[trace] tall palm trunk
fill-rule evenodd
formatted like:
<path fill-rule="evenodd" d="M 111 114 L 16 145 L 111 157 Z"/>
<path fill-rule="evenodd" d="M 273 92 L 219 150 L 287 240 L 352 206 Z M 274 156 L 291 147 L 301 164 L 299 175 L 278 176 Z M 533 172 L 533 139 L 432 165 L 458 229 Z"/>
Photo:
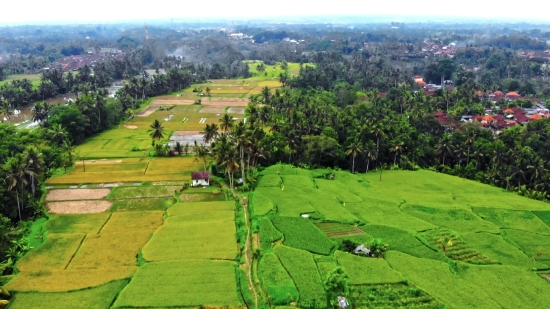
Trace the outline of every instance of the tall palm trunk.
<path fill-rule="evenodd" d="M 20 203 L 18 195 L 18 191 L 16 188 L 16 194 L 17 204 L 19 217 L 20 221 L 22 220 L 21 211 Z"/>
<path fill-rule="evenodd" d="M 245 182 L 245 174 L 244 157 L 244 148 L 245 147 L 241 146 L 240 153 L 240 157 L 241 169 L 243 185 Z"/>
<path fill-rule="evenodd" d="M 368 173 L 369 169 L 370 157 L 368 160 L 367 158 L 367 162 L 366 173 Z"/>
<path fill-rule="evenodd" d="M 352 166 L 352 173 L 354 173 L 355 159 L 356 155 L 353 155 L 352 163 L 353 161 Z"/>

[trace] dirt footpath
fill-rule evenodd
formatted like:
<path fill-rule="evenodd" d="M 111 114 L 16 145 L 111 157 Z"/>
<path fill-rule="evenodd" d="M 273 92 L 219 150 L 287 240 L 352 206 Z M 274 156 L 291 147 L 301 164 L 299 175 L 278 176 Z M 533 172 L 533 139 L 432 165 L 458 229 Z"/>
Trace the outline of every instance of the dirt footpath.
<path fill-rule="evenodd" d="M 86 200 L 101 199 L 106 197 L 110 194 L 110 189 L 56 189 L 58 190 L 53 190 L 48 193 L 45 199 L 47 201 L 64 201 L 70 200 L 68 201 Z"/>

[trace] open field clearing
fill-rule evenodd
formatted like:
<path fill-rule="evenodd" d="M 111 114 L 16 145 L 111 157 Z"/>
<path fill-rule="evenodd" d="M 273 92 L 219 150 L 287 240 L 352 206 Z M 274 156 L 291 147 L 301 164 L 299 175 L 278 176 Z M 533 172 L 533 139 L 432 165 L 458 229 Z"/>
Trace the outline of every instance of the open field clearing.
<path fill-rule="evenodd" d="M 129 199 L 120 199 L 115 202 L 112 207 L 111 211 L 123 212 L 124 211 L 157 211 L 155 210 L 164 211 L 174 203 L 172 199 L 165 199 L 154 197 L 155 198 Z"/>
<path fill-rule="evenodd" d="M 75 253 L 86 236 L 85 234 L 50 234 L 45 242 L 38 248 L 29 252 L 25 257 L 18 262 L 17 267 L 20 272 L 24 274 L 39 270 L 63 270 L 67 267 Z"/>
<path fill-rule="evenodd" d="M 56 214 L 77 214 L 94 213 L 98 213 L 106 211 L 112 206 L 113 202 L 105 200 L 82 200 L 78 201 L 51 202 L 46 204 L 49 213 Z"/>
<path fill-rule="evenodd" d="M 94 309 L 100 309 L 109 308 L 117 295 L 127 284 L 129 280 L 117 280 L 92 288 L 67 292 L 17 292 L 11 300 L 9 308 L 22 309 L 48 309 L 53 307 L 61 309 L 85 308 Z"/>
<path fill-rule="evenodd" d="M 48 201 L 78 200 L 87 199 L 85 200 L 101 199 L 107 197 L 111 191 L 108 189 L 62 189 L 60 190 L 51 190 L 46 196 L 45 200 Z"/>
<path fill-rule="evenodd" d="M 165 197 L 169 197 L 173 195 L 175 191 L 181 189 L 181 186 L 138 186 L 134 187 L 118 187 L 114 188 L 112 192 L 108 197 L 112 199 L 137 198 Z"/>
<path fill-rule="evenodd" d="M 89 233 L 98 233 L 99 231 L 110 217 L 109 213 L 99 213 L 95 214 L 85 214 L 63 215 L 51 215 L 49 220 L 46 223 L 46 228 L 49 234 L 59 234 L 82 233 L 88 234 Z"/>
<path fill-rule="evenodd" d="M 27 79 L 32 83 L 33 87 L 33 89 L 38 89 L 38 88 L 40 84 L 40 79 L 42 74 L 15 74 L 17 75 L 12 75 L 8 76 L 5 80 L 0 81 L 0 86 L 6 84 L 10 83 L 14 80 L 18 80 Z"/>
<path fill-rule="evenodd" d="M 128 285 L 123 290 L 113 306 L 115 308 L 140 307 L 163 307 L 182 308 L 186 307 L 195 308 L 201 307 L 218 308 L 239 308 L 243 306 L 239 300 L 237 293 L 236 274 L 236 266 L 235 262 L 200 260 L 189 260 L 182 262 L 169 262 L 149 263 L 141 267 Z M 154 297 L 142 297 L 145 295 L 154 295 Z"/>

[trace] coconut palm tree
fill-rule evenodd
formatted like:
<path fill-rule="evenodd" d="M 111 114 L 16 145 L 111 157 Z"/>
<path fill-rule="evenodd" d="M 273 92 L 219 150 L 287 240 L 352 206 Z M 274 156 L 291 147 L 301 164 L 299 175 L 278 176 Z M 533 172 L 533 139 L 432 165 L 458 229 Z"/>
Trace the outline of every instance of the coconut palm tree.
<path fill-rule="evenodd" d="M 248 130 L 243 122 L 239 122 L 234 128 L 231 132 L 231 136 L 232 136 L 237 146 L 239 153 L 241 170 L 243 182 L 245 181 L 244 158 L 245 149 L 246 145 L 250 142 Z"/>
<path fill-rule="evenodd" d="M 13 109 L 7 100 L 4 100 L 0 99 L 0 115 L 4 116 L 4 118 L 8 120 L 14 115 L 14 111 Z"/>
<path fill-rule="evenodd" d="M 445 133 L 440 141 L 436 146 L 436 154 L 440 156 L 442 156 L 443 160 L 442 159 L 442 164 L 445 165 L 445 159 L 447 155 L 452 156 L 454 152 L 454 148 L 451 142 L 450 136 L 446 133 Z"/>
<path fill-rule="evenodd" d="M 182 146 L 180 142 L 176 142 L 174 149 L 175 152 L 179 154 L 177 155 L 181 155 L 184 150 L 183 144 Z"/>
<path fill-rule="evenodd" d="M 66 154 L 69 161 L 67 165 L 72 166 L 74 154 L 74 151 L 75 147 L 74 147 L 69 139 L 65 139 L 63 142 L 62 147 L 62 149 L 65 153 Z"/>
<path fill-rule="evenodd" d="M 227 173 L 229 177 L 230 187 L 233 191 L 234 185 L 234 173 L 239 170 L 238 157 L 238 152 L 236 148 L 232 146 L 227 149 L 223 156 L 223 160 L 221 165 L 225 168 Z"/>
<path fill-rule="evenodd" d="M 19 220 L 22 220 L 20 200 L 19 199 L 19 194 L 23 192 L 24 188 L 27 184 L 27 181 L 25 177 L 25 164 L 21 155 L 18 155 L 9 159 L 4 166 L 6 174 L 6 178 L 7 188 L 9 192 L 15 189 L 19 218 Z"/>
<path fill-rule="evenodd" d="M 355 159 L 357 155 L 361 155 L 362 153 L 362 145 L 356 141 L 354 139 L 348 146 L 346 151 L 346 155 L 348 156 L 352 156 L 352 173 L 356 172 L 355 171 L 354 169 L 355 167 Z"/>
<path fill-rule="evenodd" d="M 394 153 L 394 166 L 396 163 L 396 159 L 398 155 L 402 153 L 405 149 L 404 142 L 399 140 L 396 140 L 392 142 L 392 146 L 389 151 Z"/>
<path fill-rule="evenodd" d="M 362 151 L 363 153 L 364 154 L 365 154 L 367 161 L 366 173 L 368 173 L 370 161 L 372 160 L 376 160 L 376 146 L 373 141 L 369 140 Z"/>
<path fill-rule="evenodd" d="M 262 87 L 261 94 L 263 98 L 264 103 L 269 105 L 270 103 L 271 90 L 270 89 L 268 86 Z"/>
<path fill-rule="evenodd" d="M 226 113 L 219 121 L 220 123 L 220 128 L 224 131 L 222 132 L 227 132 L 234 127 L 235 120 L 233 117 Z"/>
<path fill-rule="evenodd" d="M 62 145 L 64 140 L 68 137 L 68 134 L 66 130 L 59 124 L 54 124 L 49 131 L 48 131 L 51 136 L 52 140 L 56 142 L 58 145 Z"/>
<path fill-rule="evenodd" d="M 26 168 L 25 171 L 26 175 L 30 178 L 32 193 L 34 196 L 35 192 L 35 180 L 36 176 L 40 174 L 40 173 L 44 167 L 44 161 L 42 157 L 42 153 L 34 146 L 28 146 L 24 153 L 24 160 Z"/>
<path fill-rule="evenodd" d="M 219 128 L 217 124 L 206 124 L 204 131 L 199 133 L 203 134 L 203 139 L 206 144 L 208 144 L 212 142 L 212 140 L 213 140 L 219 136 L 218 129 L 219 131 Z"/>
<path fill-rule="evenodd" d="M 194 146 L 195 158 L 194 162 L 199 162 L 197 161 L 202 160 L 204 165 L 204 170 L 206 170 L 206 161 L 209 154 L 209 150 L 208 147 L 202 145 L 198 145 L 196 141 L 195 142 Z"/>
<path fill-rule="evenodd" d="M 151 130 L 148 130 L 148 132 L 151 132 L 150 136 L 153 140 L 153 143 L 155 139 L 156 140 L 158 141 L 163 139 L 164 137 L 163 132 L 164 134 L 164 127 L 163 127 L 161 122 L 157 120 L 154 120 L 153 124 L 150 125 Z"/>

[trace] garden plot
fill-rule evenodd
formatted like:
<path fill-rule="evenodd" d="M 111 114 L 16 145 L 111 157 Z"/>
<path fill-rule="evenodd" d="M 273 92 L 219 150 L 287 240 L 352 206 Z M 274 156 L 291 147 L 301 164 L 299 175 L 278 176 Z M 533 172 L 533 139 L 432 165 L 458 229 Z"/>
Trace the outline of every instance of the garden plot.
<path fill-rule="evenodd" d="M 204 144 L 203 136 L 205 136 L 199 131 L 174 131 L 170 138 L 171 141 L 176 142 L 180 142 L 180 144 L 184 145 L 189 144 L 190 146 L 194 146 L 194 143 L 197 142 L 197 144 L 202 145 Z"/>
<path fill-rule="evenodd" d="M 113 308 L 145 307 L 198 308 L 241 308 L 242 304 L 237 294 L 236 269 L 236 263 L 227 261 L 195 260 L 188 260 L 181 262 L 168 262 L 148 263 L 141 267 L 114 303 Z M 148 295 L 152 297 L 143 297 Z"/>
<path fill-rule="evenodd" d="M 113 199 L 136 198 L 166 197 L 169 197 L 173 195 L 175 191 L 181 190 L 181 186 L 138 186 L 136 187 L 115 187 L 109 197 L 109 198 Z"/>
<path fill-rule="evenodd" d="M 57 190 L 51 190 L 47 195 L 45 199 L 47 201 L 63 201 L 84 200 L 88 200 L 101 199 L 107 197 L 111 191 L 108 189 L 59 189 Z"/>
<path fill-rule="evenodd" d="M 10 301 L 10 309 L 50 309 L 55 303 L 55 308 L 62 309 L 70 309 L 79 308 L 98 309 L 109 308 L 117 295 L 126 285 L 129 280 L 118 280 L 92 288 L 67 292 L 17 292 Z"/>
<path fill-rule="evenodd" d="M 346 236 L 359 235 L 364 234 L 364 232 L 355 226 L 353 225 L 337 223 L 317 223 L 316 226 L 325 233 L 328 237 L 333 238 Z"/>
<path fill-rule="evenodd" d="M 106 211 L 112 206 L 113 202 L 104 200 L 82 200 L 80 201 L 51 202 L 48 202 L 46 205 L 50 213 L 55 214 L 77 214 L 94 213 L 98 213 Z"/>

